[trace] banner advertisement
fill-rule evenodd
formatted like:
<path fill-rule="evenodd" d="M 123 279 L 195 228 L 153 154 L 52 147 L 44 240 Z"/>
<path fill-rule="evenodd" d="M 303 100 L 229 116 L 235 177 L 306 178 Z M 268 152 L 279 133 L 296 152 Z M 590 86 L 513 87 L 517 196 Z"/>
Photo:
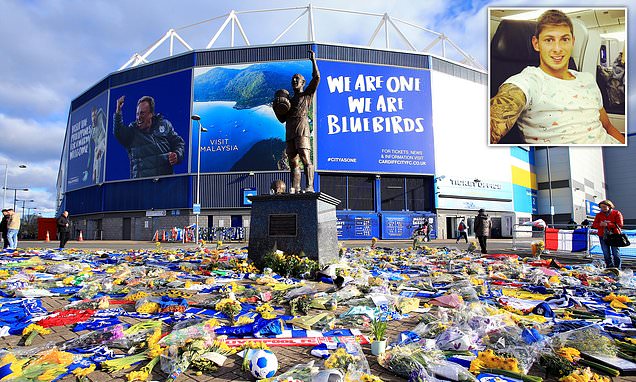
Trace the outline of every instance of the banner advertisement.
<path fill-rule="evenodd" d="M 104 169 L 107 138 L 107 106 L 108 94 L 107 90 L 71 113 L 69 125 L 68 138 L 67 177 L 66 190 L 70 191 L 104 182 Z"/>
<path fill-rule="evenodd" d="M 115 180 L 157 177 L 175 174 L 187 173 L 188 169 L 190 114 L 191 70 L 187 70 L 164 76 L 150 79 L 111 89 L 109 107 L 108 156 L 106 170 L 106 180 Z M 118 100 L 123 101 L 120 118 L 116 119 Z M 151 105 L 154 100 L 154 111 Z"/>
<path fill-rule="evenodd" d="M 430 73 L 426 70 L 411 69 L 319 60 L 318 65 L 321 75 L 321 81 L 317 91 L 317 169 L 325 171 L 349 171 L 379 173 L 435 174 L 434 161 Z"/>
<path fill-rule="evenodd" d="M 194 84 L 193 113 L 201 117 L 200 123 L 207 131 L 201 132 L 201 172 L 261 171 L 282 170 L 289 169 L 285 152 L 285 125 L 276 118 L 271 105 L 276 91 L 285 88 L 292 96 L 291 80 L 294 74 L 299 73 L 305 77 L 307 84 L 311 80 L 312 66 L 309 60 L 297 61 L 273 62 L 198 68 L 194 68 Z M 198 134 L 193 134 L 192 145 L 192 172 L 196 172 L 198 141 Z M 192 131 L 197 131 L 198 123 L 194 123 Z M 309 116 L 313 116 L 313 106 L 310 106 Z M 310 130 L 313 124 L 310 120 Z"/>
<path fill-rule="evenodd" d="M 379 238 L 379 219 L 378 214 L 372 213 L 362 214 L 358 213 L 354 214 L 337 212 L 337 231 L 339 240 L 347 240 L 370 239 L 374 237 Z"/>
<path fill-rule="evenodd" d="M 411 239 L 415 230 L 428 221 L 431 229 L 429 236 L 431 239 L 436 238 L 435 223 L 435 215 L 427 215 L 419 213 L 399 213 L 394 214 L 388 213 L 382 213 L 381 219 L 382 229 L 382 239 Z"/>

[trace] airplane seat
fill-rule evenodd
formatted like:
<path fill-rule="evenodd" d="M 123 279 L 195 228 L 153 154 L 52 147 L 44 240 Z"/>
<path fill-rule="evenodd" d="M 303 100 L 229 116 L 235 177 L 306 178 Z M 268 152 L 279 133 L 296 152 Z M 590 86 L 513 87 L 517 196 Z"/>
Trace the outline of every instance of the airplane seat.
<path fill-rule="evenodd" d="M 598 40 L 595 40 L 593 34 L 580 19 L 575 18 L 571 18 L 573 26 L 573 32 L 575 39 L 575 41 L 571 56 L 575 64 L 579 71 L 586 71 L 592 74 L 596 72 L 596 66 L 598 59 L 598 55 L 600 47 L 600 35 L 598 36 Z M 593 40 L 598 44 L 596 47 L 590 45 Z"/>

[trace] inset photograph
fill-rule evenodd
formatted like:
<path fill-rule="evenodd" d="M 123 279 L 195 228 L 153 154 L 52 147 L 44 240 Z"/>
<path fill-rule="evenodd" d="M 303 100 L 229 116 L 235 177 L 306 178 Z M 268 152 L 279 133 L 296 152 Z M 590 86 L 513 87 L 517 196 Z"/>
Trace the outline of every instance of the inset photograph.
<path fill-rule="evenodd" d="M 625 104 L 627 98 L 626 63 L 627 31 L 627 9 L 621 8 L 489 8 L 489 85 L 490 97 L 489 120 L 489 145 L 570 146 L 626 145 L 627 114 Z"/>

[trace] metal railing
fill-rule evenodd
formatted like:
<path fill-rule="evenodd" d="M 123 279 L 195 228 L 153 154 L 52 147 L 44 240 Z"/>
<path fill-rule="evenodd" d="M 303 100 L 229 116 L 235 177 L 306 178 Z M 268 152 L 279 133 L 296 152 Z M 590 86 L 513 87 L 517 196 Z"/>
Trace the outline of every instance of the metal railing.
<path fill-rule="evenodd" d="M 631 242 L 631 246 L 620 248 L 620 252 L 621 258 L 625 259 L 629 259 L 636 260 L 636 225 L 623 225 L 622 232 L 626 234 Z M 603 254 L 600 246 L 600 242 L 599 237 L 596 233 L 596 230 L 592 229 L 588 230 L 587 245 L 587 251 L 588 255 L 596 256 L 600 255 L 602 258 Z"/>
<path fill-rule="evenodd" d="M 513 227 L 512 250 L 527 249 L 531 249 L 532 243 L 538 241 L 543 241 L 546 253 L 553 251 L 580 253 L 586 256 L 603 256 L 597 231 L 589 226 L 583 226 L 579 224 L 550 224 L 543 228 L 528 225 L 516 224 Z M 629 259 L 636 259 L 636 225 L 625 225 L 622 230 L 628 237 L 632 244 L 628 247 L 621 248 L 621 257 Z M 554 239 L 548 239 L 548 232 L 547 228 L 554 229 L 558 229 L 557 247 L 554 251 L 554 242 L 548 243 Z M 580 235 L 584 235 L 583 239 Z"/>
<path fill-rule="evenodd" d="M 545 231 L 544 229 L 528 225 L 514 224 L 512 230 L 512 250 L 525 249 L 525 248 L 530 249 L 532 242 L 542 240 L 545 244 Z"/>
<path fill-rule="evenodd" d="M 225 242 L 245 242 L 249 235 L 247 227 L 214 227 L 210 228 L 206 227 L 199 227 L 199 239 L 208 242 L 216 242 L 220 241 Z M 152 241 L 175 242 L 195 242 L 195 227 L 174 228 L 156 230 L 153 235 Z"/>

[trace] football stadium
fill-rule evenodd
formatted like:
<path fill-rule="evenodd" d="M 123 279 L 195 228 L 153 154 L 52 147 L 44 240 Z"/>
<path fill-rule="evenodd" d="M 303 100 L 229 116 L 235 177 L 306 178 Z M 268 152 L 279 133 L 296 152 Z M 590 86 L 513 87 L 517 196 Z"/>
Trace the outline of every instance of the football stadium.
<path fill-rule="evenodd" d="M 271 44 L 251 45 L 239 19 L 250 12 L 233 12 L 220 18 L 224 22 L 204 49 L 194 49 L 173 29 L 143 53 L 135 53 L 130 61 L 72 100 L 58 181 L 59 210 L 73 211 L 76 233 L 82 230 L 85 239 L 148 240 L 167 231 L 168 239 L 178 239 L 174 230 L 199 224 L 204 238 L 215 239 L 218 232 L 231 239 L 247 238 L 250 222 L 250 195 L 269 193 L 272 182 L 281 178 L 290 188 L 291 179 L 285 151 L 285 125 L 277 119 L 272 108 L 274 93 L 281 88 L 291 91 L 290 80 L 298 72 L 309 82 L 313 74 L 308 52 L 314 51 L 321 79 L 309 110 L 312 161 L 315 167 L 314 189 L 340 199 L 337 209 L 339 239 L 408 239 L 424 222 L 429 222 L 431 238 L 455 238 L 459 221 L 465 218 L 471 235 L 473 219 L 479 209 L 486 209 L 493 222 L 492 237 L 512 237 L 516 225 L 551 215 L 564 224 L 572 215 L 581 221 L 590 211 L 578 211 L 588 199 L 600 201 L 605 197 L 601 149 L 589 148 L 601 160 L 588 163 L 583 177 L 596 177 L 581 199 L 573 197 L 569 186 L 563 192 L 562 212 L 549 211 L 559 191 L 544 202 L 538 184 L 556 181 L 544 156 L 533 148 L 516 146 L 487 147 L 488 77 L 486 70 L 444 35 L 386 15 L 362 15 L 379 20 L 368 45 L 319 41 L 312 19 L 317 12 L 344 12 L 308 6 L 278 37 L 286 35 L 299 20 L 307 20 L 308 29 L 287 39 L 277 37 Z M 122 129 L 136 123 L 143 96 L 153 98 L 152 111 L 159 124 L 152 136 L 141 139 L 122 134 Z M 428 35 L 422 48 L 412 43 L 404 29 L 411 28 Z M 170 55 L 152 61 L 149 57 L 160 45 L 170 44 Z M 221 44 L 219 36 L 231 33 L 229 43 Z M 572 170 L 564 177 L 574 178 Z"/>

